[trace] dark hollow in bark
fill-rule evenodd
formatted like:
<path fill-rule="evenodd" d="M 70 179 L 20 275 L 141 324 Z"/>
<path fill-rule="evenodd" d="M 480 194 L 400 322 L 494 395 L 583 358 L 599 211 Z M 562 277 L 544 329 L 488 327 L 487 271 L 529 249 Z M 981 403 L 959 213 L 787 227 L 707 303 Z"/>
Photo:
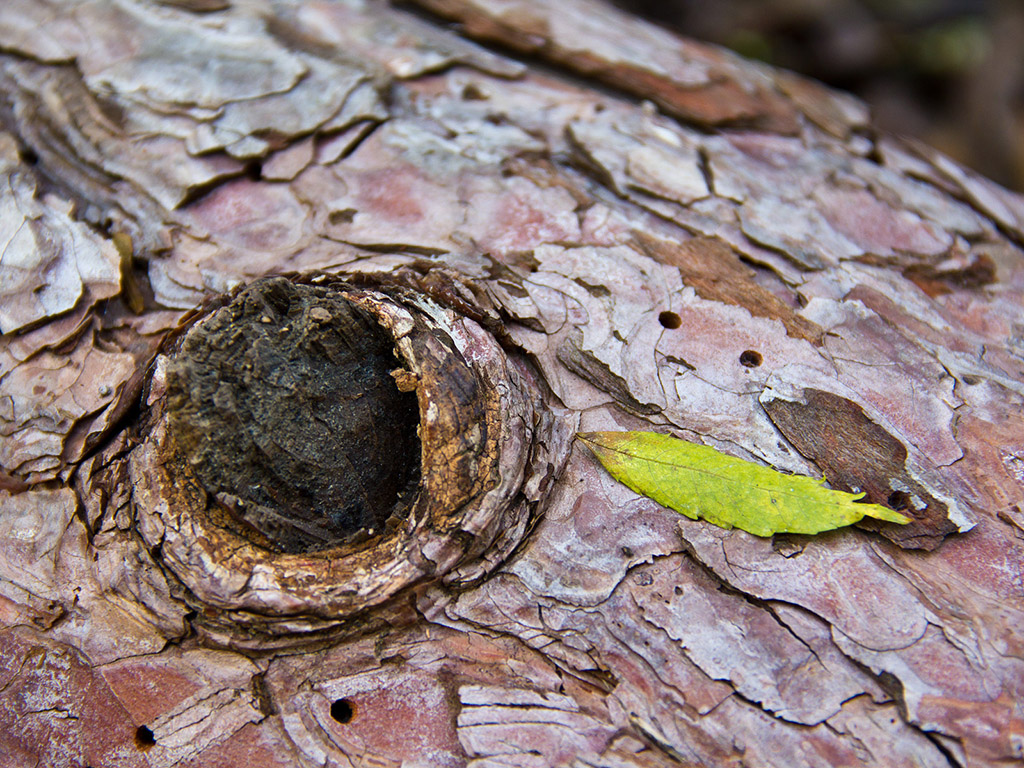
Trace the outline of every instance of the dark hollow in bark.
<path fill-rule="evenodd" d="M 192 328 L 168 368 L 168 410 L 172 437 L 208 493 L 216 497 L 256 540 L 291 554 L 329 549 L 360 529 L 381 531 L 390 516 L 402 514 L 407 508 L 419 481 L 418 403 L 415 394 L 400 391 L 390 373 L 399 366 L 391 340 L 370 314 L 346 301 L 333 288 L 296 284 L 279 277 L 252 283 L 232 301 Z"/>

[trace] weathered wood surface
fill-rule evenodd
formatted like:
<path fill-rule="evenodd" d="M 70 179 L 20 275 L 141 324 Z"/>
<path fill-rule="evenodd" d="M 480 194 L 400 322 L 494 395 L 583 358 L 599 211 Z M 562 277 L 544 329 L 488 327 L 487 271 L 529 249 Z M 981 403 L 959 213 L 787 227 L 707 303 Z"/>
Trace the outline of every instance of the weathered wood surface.
<path fill-rule="evenodd" d="M 379 2 L 5 0 L 0 8 L 0 243 L 0 763 L 4 766 L 883 766 L 1016 765 L 1024 755 L 1024 201 L 924 147 L 873 133 L 863 104 L 809 82 L 670 35 L 594 2 L 420 0 L 418 9 Z M 266 274 L 312 270 L 401 273 L 472 305 L 478 322 L 441 311 L 466 361 L 500 353 L 488 330 L 504 329 L 506 362 L 486 365 L 503 396 L 501 484 L 476 517 L 386 555 L 395 572 L 363 573 L 340 558 L 302 564 L 256 549 L 229 558 L 161 494 L 151 444 L 131 429 L 144 368 L 164 333 L 206 297 Z M 571 438 L 576 429 L 659 429 L 790 471 L 816 475 L 914 513 L 915 524 L 762 539 L 684 519 L 614 483 Z"/>

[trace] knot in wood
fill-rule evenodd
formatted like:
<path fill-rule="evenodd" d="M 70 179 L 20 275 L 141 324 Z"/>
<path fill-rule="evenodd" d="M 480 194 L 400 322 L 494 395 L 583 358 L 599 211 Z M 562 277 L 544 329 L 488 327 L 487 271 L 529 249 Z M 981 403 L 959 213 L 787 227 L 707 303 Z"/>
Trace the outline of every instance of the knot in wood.
<path fill-rule="evenodd" d="M 263 546 L 292 554 L 332 548 L 358 531 L 379 532 L 407 512 L 419 480 L 418 404 L 414 393 L 400 391 L 391 373 L 399 366 L 392 340 L 370 313 L 326 287 L 273 278 L 254 283 L 190 330 L 167 369 L 167 408 L 170 434 L 206 491 L 218 499 L 242 533 Z"/>
<path fill-rule="evenodd" d="M 186 587 L 197 614 L 192 626 L 212 643 L 251 648 L 287 647 L 333 633 L 362 633 L 378 622 L 406 621 L 409 609 L 398 595 L 436 582 L 454 588 L 485 578 L 524 538 L 570 448 L 571 431 L 544 401 L 528 360 L 506 350 L 486 327 L 409 283 L 376 285 L 368 276 L 341 277 L 317 274 L 261 279 L 229 295 L 212 298 L 167 338 L 151 366 L 136 443 L 128 458 L 136 529 L 166 571 Z"/>

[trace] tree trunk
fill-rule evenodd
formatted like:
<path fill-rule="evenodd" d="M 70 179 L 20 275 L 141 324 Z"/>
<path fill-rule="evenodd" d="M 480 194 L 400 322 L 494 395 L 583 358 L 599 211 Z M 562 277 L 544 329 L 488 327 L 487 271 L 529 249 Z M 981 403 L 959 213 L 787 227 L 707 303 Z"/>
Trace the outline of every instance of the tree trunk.
<path fill-rule="evenodd" d="M 1000 766 L 1024 757 L 1024 201 L 925 147 L 873 132 L 863 104 L 814 83 L 675 36 L 591 0 L 419 0 L 415 3 L 192 0 L 92 2 L 5 0 L 0 11 L 0 242 L 0 752 L 3 766 Z M 864 523 L 823 535 L 758 537 L 680 516 L 616 483 L 573 436 L 598 429 L 667 432 L 780 470 L 818 477 L 912 516 L 911 524 Z M 327 361 L 357 333 L 336 326 L 338 300 L 395 350 L 376 377 L 416 401 L 419 462 L 391 471 L 412 428 L 400 418 L 357 428 L 337 403 L 368 403 L 364 385 L 324 384 L 336 365 L 283 368 L 277 338 L 301 338 Z M 384 483 L 399 489 L 367 507 L 348 503 Z M 253 400 L 249 380 L 268 381 L 282 401 Z"/>

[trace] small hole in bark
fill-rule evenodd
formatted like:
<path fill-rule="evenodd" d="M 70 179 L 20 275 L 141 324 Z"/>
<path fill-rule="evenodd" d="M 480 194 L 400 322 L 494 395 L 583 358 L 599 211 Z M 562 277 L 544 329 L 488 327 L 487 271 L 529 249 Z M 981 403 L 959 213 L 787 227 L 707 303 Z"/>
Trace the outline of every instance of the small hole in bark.
<path fill-rule="evenodd" d="M 746 350 L 739 356 L 739 361 L 744 367 L 752 368 L 760 366 L 763 360 L 761 354 L 753 350 Z"/>
<path fill-rule="evenodd" d="M 982 382 L 982 378 L 978 376 L 970 374 L 967 374 L 962 377 L 963 382 L 968 385 L 974 386 Z"/>
<path fill-rule="evenodd" d="M 330 713 L 332 718 L 338 723 L 345 724 L 351 722 L 354 718 L 356 710 L 354 703 L 345 697 L 332 702 Z"/>
<path fill-rule="evenodd" d="M 682 324 L 681 318 L 677 313 L 670 311 L 662 311 L 658 317 L 659 322 L 665 329 L 678 329 Z"/>
<path fill-rule="evenodd" d="M 255 160 L 246 164 L 244 168 L 245 177 L 253 181 L 259 181 L 262 177 L 262 163 Z"/>
<path fill-rule="evenodd" d="M 156 742 L 155 737 L 152 731 L 149 727 L 142 725 L 137 728 L 135 736 L 135 740 L 137 747 L 141 750 L 145 750 L 153 746 Z"/>
<path fill-rule="evenodd" d="M 27 165 L 34 166 L 38 164 L 40 159 L 37 153 L 33 150 L 29 148 L 23 148 L 19 154 L 20 160 Z"/>
<path fill-rule="evenodd" d="M 903 510 L 908 508 L 910 499 L 907 493 L 900 491 L 894 491 L 887 497 L 887 505 L 894 510 Z"/>
<path fill-rule="evenodd" d="M 333 225 L 348 224 L 352 223 L 357 212 L 355 208 L 346 208 L 344 209 L 331 211 L 328 216 L 329 223 Z"/>
<path fill-rule="evenodd" d="M 487 100 L 489 97 L 476 83 L 468 83 L 463 89 L 461 94 L 462 100 Z"/>

